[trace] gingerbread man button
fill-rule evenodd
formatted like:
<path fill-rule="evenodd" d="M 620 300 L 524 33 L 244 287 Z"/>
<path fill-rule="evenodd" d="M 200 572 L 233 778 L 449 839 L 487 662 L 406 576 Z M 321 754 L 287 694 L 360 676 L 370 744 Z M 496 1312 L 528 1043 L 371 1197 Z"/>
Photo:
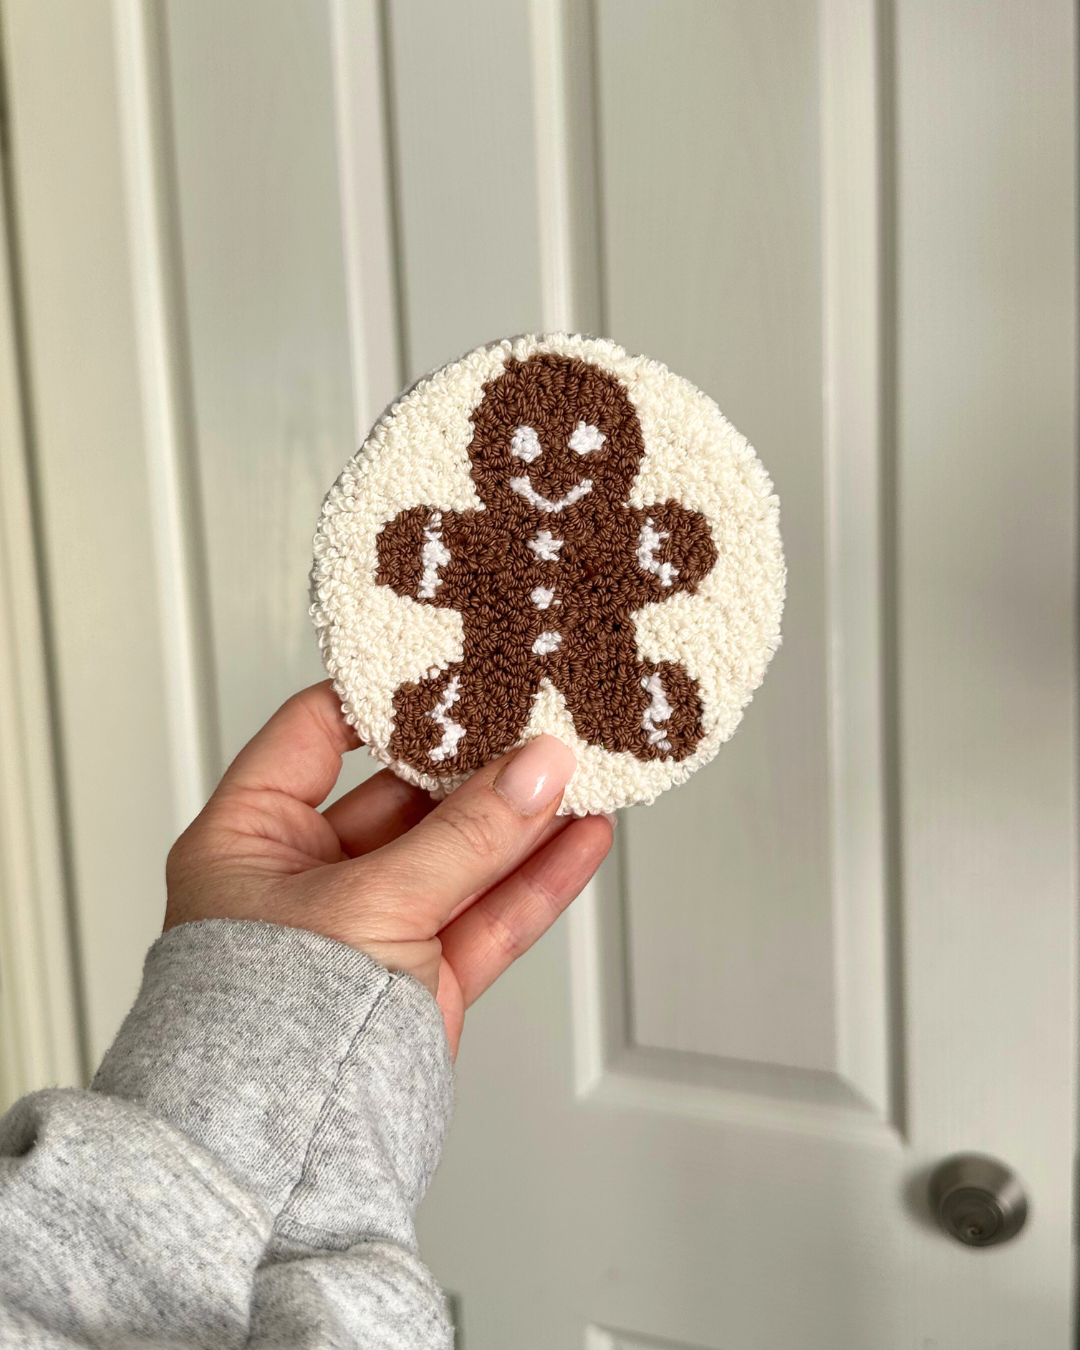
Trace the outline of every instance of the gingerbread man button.
<path fill-rule="evenodd" d="M 494 343 L 425 378 L 390 408 L 330 490 L 316 534 L 311 608 L 324 659 L 348 718 L 372 753 L 404 778 L 442 797 L 476 769 L 539 733 L 556 734 L 574 749 L 579 764 L 561 810 L 580 815 L 648 801 L 710 760 L 734 730 L 778 643 L 785 579 L 776 496 L 753 450 L 708 397 L 655 361 L 630 356 L 608 340 L 549 334 Z"/>

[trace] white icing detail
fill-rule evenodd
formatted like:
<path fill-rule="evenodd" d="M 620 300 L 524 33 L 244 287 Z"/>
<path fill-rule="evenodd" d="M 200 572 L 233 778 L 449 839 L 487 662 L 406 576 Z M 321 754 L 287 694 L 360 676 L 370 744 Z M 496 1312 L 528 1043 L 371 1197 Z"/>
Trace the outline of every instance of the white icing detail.
<path fill-rule="evenodd" d="M 581 455 L 587 454 L 599 449 L 607 438 L 596 426 L 587 423 L 582 420 L 578 424 L 569 441 L 569 447 Z"/>
<path fill-rule="evenodd" d="M 559 551 L 563 545 L 564 541 L 555 539 L 550 531 L 542 530 L 537 533 L 534 539 L 528 542 L 528 547 L 535 552 L 539 561 L 559 561 Z"/>
<path fill-rule="evenodd" d="M 562 641 L 562 634 L 552 631 L 544 631 L 537 637 L 532 646 L 533 653 L 540 655 L 547 655 L 558 649 Z"/>
<path fill-rule="evenodd" d="M 531 593 L 530 597 L 533 603 L 538 609 L 543 610 L 547 609 L 551 604 L 554 598 L 554 590 L 543 587 L 535 587 Z"/>
<path fill-rule="evenodd" d="M 679 569 L 669 562 L 658 563 L 655 554 L 662 541 L 670 537 L 669 532 L 663 531 L 659 532 L 655 529 L 653 520 L 650 516 L 641 527 L 637 549 L 637 559 L 642 569 L 658 577 L 663 587 L 670 587 L 673 579 L 679 575 Z"/>
<path fill-rule="evenodd" d="M 449 718 L 449 709 L 459 700 L 459 677 L 455 676 L 448 684 L 441 701 L 427 714 L 444 730 L 440 744 L 429 752 L 429 758 L 435 762 L 440 762 L 456 754 L 458 744 L 465 734 L 465 727 Z"/>
<path fill-rule="evenodd" d="M 436 590 L 442 581 L 438 570 L 452 559 L 450 553 L 442 541 L 442 513 L 437 511 L 432 514 L 429 524 L 424 530 L 424 543 L 421 554 L 423 569 L 420 585 L 417 594 L 418 598 L 427 599 L 433 598 Z"/>
<path fill-rule="evenodd" d="M 565 496 L 554 502 L 543 497 L 535 491 L 527 477 L 522 476 L 510 479 L 510 488 L 523 497 L 536 509 L 548 512 L 557 513 L 574 504 L 590 492 L 593 486 L 592 480 L 587 478 L 574 485 Z"/>
<path fill-rule="evenodd" d="M 537 433 L 531 426 L 519 425 L 514 432 L 511 443 L 511 454 L 527 463 L 532 463 L 541 455 L 542 450 Z"/>
<path fill-rule="evenodd" d="M 650 694 L 650 703 L 643 713 L 642 726 L 647 734 L 648 744 L 657 746 L 666 753 L 671 751 L 672 747 L 661 724 L 668 721 L 673 711 L 666 695 L 658 672 L 641 679 L 641 686 Z"/>

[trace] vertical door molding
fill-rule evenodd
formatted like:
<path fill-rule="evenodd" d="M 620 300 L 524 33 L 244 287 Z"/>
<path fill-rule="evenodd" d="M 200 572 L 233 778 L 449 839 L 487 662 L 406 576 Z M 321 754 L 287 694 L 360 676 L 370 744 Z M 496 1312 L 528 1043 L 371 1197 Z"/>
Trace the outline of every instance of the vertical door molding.
<path fill-rule="evenodd" d="M 389 78 L 384 17 L 378 0 L 330 0 L 330 34 L 334 89 L 334 109 L 348 326 L 351 354 L 355 432 L 354 448 L 361 444 L 375 420 L 402 388 L 405 346 L 395 219 L 395 194 L 388 90 Z"/>
<path fill-rule="evenodd" d="M 601 334 L 604 326 L 596 109 L 595 21 L 592 0 L 529 0 L 530 38 L 532 58 L 534 138 L 537 187 L 541 319 L 544 330 Z"/>
<path fill-rule="evenodd" d="M 146 272 L 133 254 L 128 178 L 130 174 L 118 65 L 117 11 L 110 0 L 4 5 L 3 13 L 13 219 L 19 263 L 20 337 L 25 354 L 27 419 L 33 429 L 35 523 L 45 588 L 56 738 L 65 800 L 64 835 L 89 1059 L 95 1061 L 108 1045 L 137 991 L 143 956 L 160 929 L 164 900 L 164 858 L 184 809 L 174 793 L 185 775 L 174 770 L 177 678 L 164 644 L 160 483 L 152 483 L 162 446 L 148 447 L 148 434 L 161 435 L 153 392 L 142 388 L 148 371 L 166 358 L 146 351 Z"/>
<path fill-rule="evenodd" d="M 23 377 L 12 248 L 10 178 L 0 176 L 0 1111 L 22 1094 L 47 1084 L 78 1085 L 86 1073 L 64 863 L 61 800 L 56 769 L 41 580 L 35 531 L 28 427 L 22 395 Z"/>
<path fill-rule="evenodd" d="M 166 62 L 159 6 L 152 0 L 113 0 L 118 112 L 123 161 L 140 396 L 159 593 L 159 609 L 176 833 L 180 833 L 201 809 L 216 777 L 219 757 L 214 700 L 202 529 L 199 517 L 182 284 L 180 268 Z"/>
<path fill-rule="evenodd" d="M 883 609 L 888 596 L 883 540 L 884 516 L 895 504 L 883 500 L 881 176 L 882 118 L 878 0 L 823 0 L 820 14 L 822 205 L 823 417 L 826 495 L 829 767 L 838 1071 L 895 1123 L 899 1123 L 900 1027 L 889 1027 L 889 911 L 886 800 L 887 777 Z"/>

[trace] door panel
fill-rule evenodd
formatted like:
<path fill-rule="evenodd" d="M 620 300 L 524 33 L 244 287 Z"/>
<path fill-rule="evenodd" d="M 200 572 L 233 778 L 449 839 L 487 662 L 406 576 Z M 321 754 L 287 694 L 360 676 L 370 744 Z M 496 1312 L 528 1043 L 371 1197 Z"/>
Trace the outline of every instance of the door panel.
<path fill-rule="evenodd" d="M 164 49 L 172 101 L 179 239 L 185 274 L 194 440 L 216 672 L 216 708 L 225 763 L 289 693 L 321 677 L 306 610 L 313 521 L 354 440 L 346 279 L 342 247 L 329 12 L 323 5 L 184 0 L 166 5 Z"/>
<path fill-rule="evenodd" d="M 819 66 L 815 11 L 801 2 L 727 7 L 706 1 L 671 6 L 622 1 L 599 5 L 596 37 L 603 197 L 606 329 L 628 349 L 653 354 L 703 387 L 757 444 L 780 495 L 790 582 L 781 649 L 738 737 L 687 789 L 625 819 L 624 880 L 633 1040 L 644 1046 L 825 1071 L 836 1069 L 836 1001 L 828 804 L 826 555 L 822 383 L 822 293 Z"/>
<path fill-rule="evenodd" d="M 473 0 L 465 6 L 432 5 L 429 0 L 396 0 L 386 8 L 394 156 L 399 213 L 403 327 L 407 377 L 410 381 L 481 344 L 511 334 L 536 331 L 540 321 L 536 176 L 534 168 L 528 6 L 496 0 Z"/>

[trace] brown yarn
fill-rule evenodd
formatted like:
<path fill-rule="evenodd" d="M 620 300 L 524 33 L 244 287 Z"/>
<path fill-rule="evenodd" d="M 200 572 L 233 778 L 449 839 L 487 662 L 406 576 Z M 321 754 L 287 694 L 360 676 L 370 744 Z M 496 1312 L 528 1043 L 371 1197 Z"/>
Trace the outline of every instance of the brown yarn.
<path fill-rule="evenodd" d="M 476 770 L 519 740 L 542 678 L 561 690 L 579 736 L 610 751 L 628 751 L 641 760 L 684 759 L 703 737 L 698 685 L 679 664 L 638 660 L 633 611 L 679 592 L 694 592 L 718 557 L 705 517 L 672 500 L 641 510 L 625 505 L 645 450 L 638 417 L 621 381 L 594 365 L 554 354 L 537 354 L 522 362 L 510 358 L 498 377 L 484 386 L 484 397 L 472 417 L 471 474 L 485 510 L 441 513 L 439 528 L 451 560 L 440 568 L 435 594 L 419 602 L 460 611 L 464 626 L 464 660 L 428 679 L 400 686 L 394 697 L 395 724 L 389 748 L 395 757 L 422 771 L 442 776 Z M 378 581 L 404 596 L 419 598 L 425 531 L 436 519 L 434 507 L 418 506 L 401 513 L 378 534 Z M 449 715 L 466 730 L 453 754 L 438 762 L 430 757 L 443 735 L 432 715 L 455 677 L 459 693 Z M 593 482 L 588 494 L 558 513 L 542 510 L 510 488 L 510 479 L 523 477 L 541 497 L 557 502 L 585 478 Z M 657 673 L 671 711 L 662 723 L 663 743 L 651 743 L 643 718 L 652 698 L 644 682 Z M 657 565 L 670 562 L 678 571 L 665 587 L 661 576 L 643 569 L 636 550 L 647 519 L 662 538 L 652 555 Z M 543 453 L 529 464 L 511 454 L 512 438 L 519 425 L 535 429 Z M 581 421 L 598 428 L 605 438 L 600 448 L 583 455 L 570 448 L 570 440 Z M 561 542 L 555 559 L 546 560 L 528 545 L 544 530 Z M 533 643 L 544 632 L 560 634 L 559 646 L 548 654 L 534 654 Z M 554 600 L 542 610 L 531 597 L 536 587 L 554 591 Z"/>

